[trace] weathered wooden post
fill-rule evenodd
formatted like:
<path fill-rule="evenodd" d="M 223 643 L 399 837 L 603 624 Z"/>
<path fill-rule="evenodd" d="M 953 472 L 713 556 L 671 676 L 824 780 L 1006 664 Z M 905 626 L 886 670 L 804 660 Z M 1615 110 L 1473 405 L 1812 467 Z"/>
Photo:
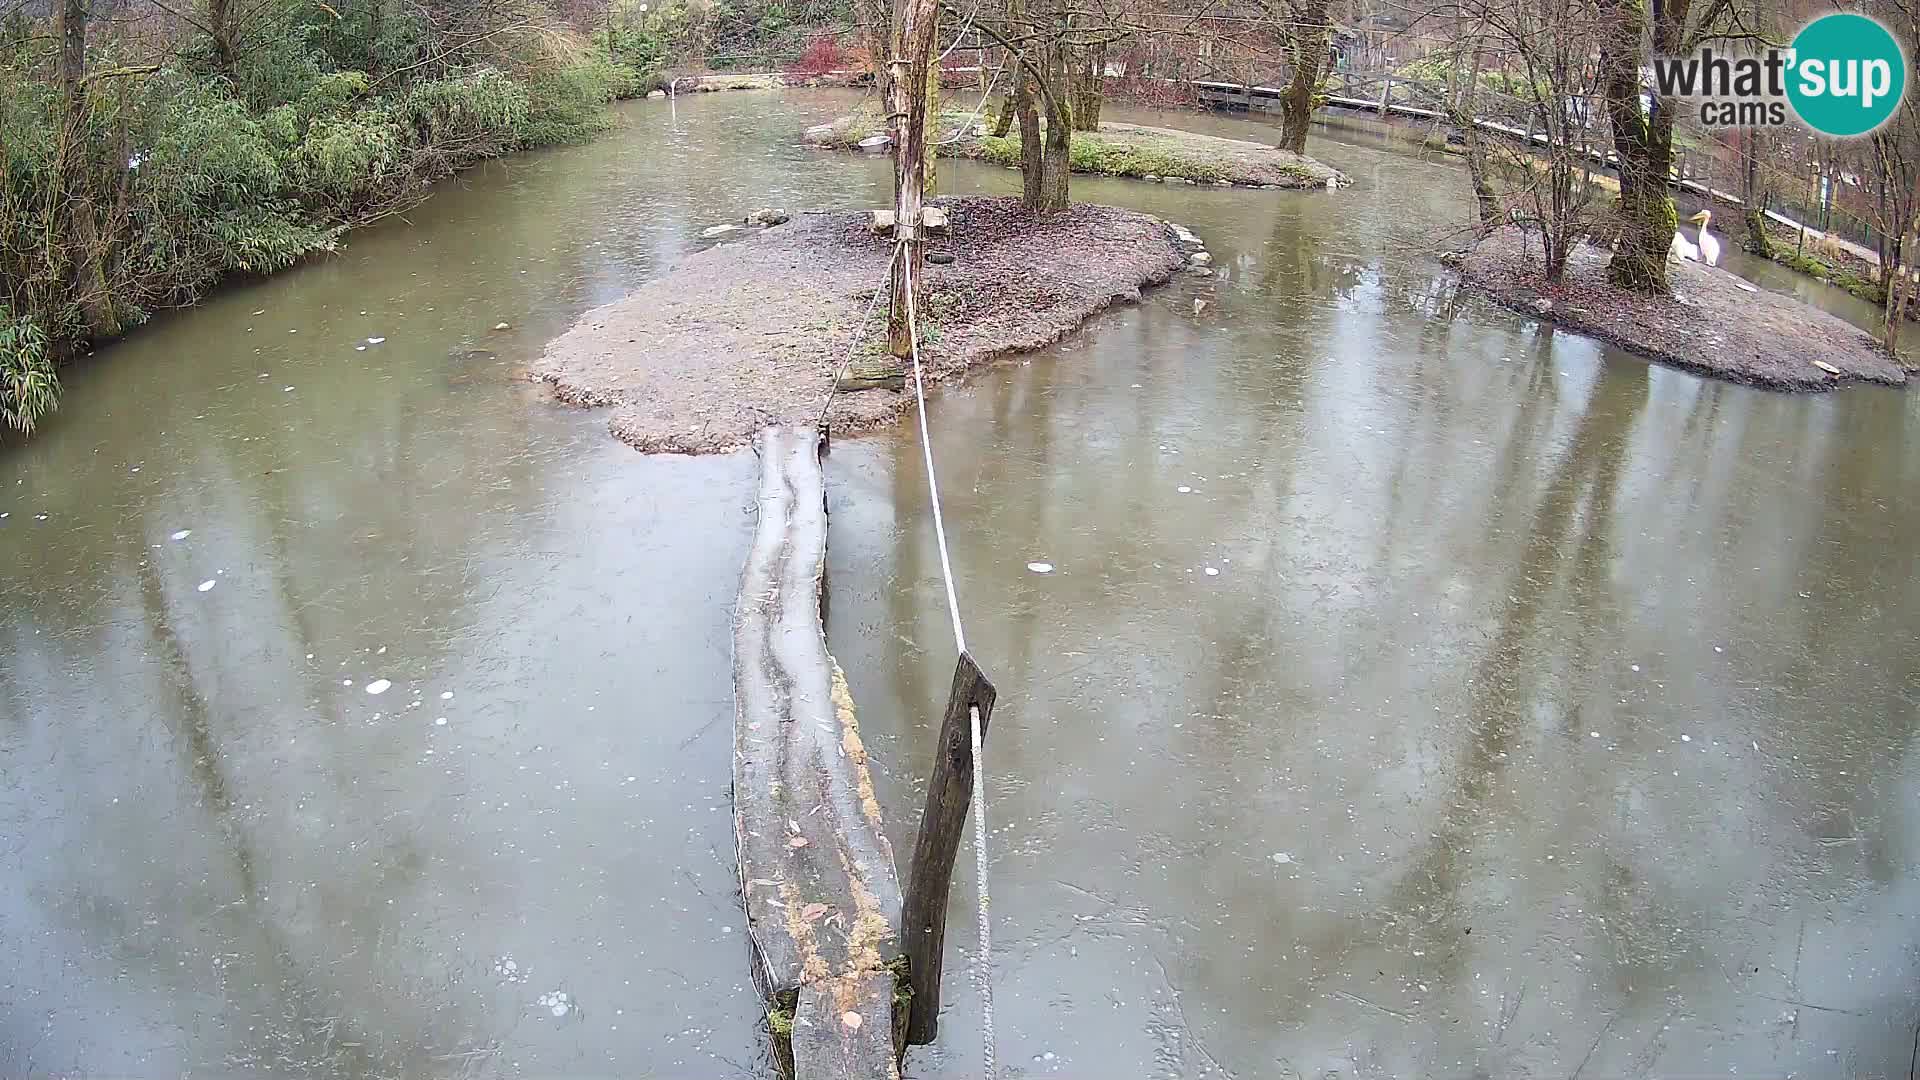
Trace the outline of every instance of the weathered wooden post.
<path fill-rule="evenodd" d="M 895 0 L 893 55 L 889 60 L 893 94 L 890 119 L 895 167 L 894 236 L 905 245 L 901 258 L 894 260 L 890 285 L 889 350 L 894 357 L 908 357 L 912 344 L 907 312 L 907 296 L 922 255 L 921 224 L 926 162 L 929 143 L 928 87 L 937 32 L 937 0 Z"/>
<path fill-rule="evenodd" d="M 903 907 L 902 926 L 911 990 L 906 1042 L 917 1045 L 933 1042 L 937 1031 L 947 906 L 952 872 L 962 837 L 975 777 L 971 735 L 971 710 L 977 709 L 983 745 L 997 692 L 967 652 L 960 653 L 934 754 L 926 804 L 915 844 Z"/>

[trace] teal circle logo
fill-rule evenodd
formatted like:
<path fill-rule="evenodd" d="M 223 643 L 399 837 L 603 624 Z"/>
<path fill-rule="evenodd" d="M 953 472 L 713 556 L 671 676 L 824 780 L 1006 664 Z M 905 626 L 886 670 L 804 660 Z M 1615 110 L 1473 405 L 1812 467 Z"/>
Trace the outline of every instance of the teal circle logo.
<path fill-rule="evenodd" d="M 1819 133 L 1836 137 L 1861 136 L 1875 131 L 1891 116 L 1901 100 L 1907 79 L 1907 62 L 1897 39 L 1878 21 L 1860 14 L 1836 13 L 1819 17 L 1803 27 L 1793 41 L 1787 92 L 1790 103 L 1802 121 Z"/>

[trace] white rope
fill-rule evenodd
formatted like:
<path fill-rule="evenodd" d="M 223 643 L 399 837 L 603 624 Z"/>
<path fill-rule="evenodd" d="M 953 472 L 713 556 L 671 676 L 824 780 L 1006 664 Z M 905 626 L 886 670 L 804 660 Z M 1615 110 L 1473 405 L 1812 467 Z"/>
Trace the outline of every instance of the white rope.
<path fill-rule="evenodd" d="M 887 284 L 890 280 L 894 263 L 900 258 L 900 247 L 896 245 L 880 284 L 876 286 L 865 311 L 854 327 L 848 345 L 847 355 L 828 386 L 819 416 L 816 420 L 816 428 L 824 423 L 841 381 L 849 374 L 853 355 L 861 339 L 863 328 L 877 307 L 878 298 L 885 293 Z"/>
<path fill-rule="evenodd" d="M 998 80 L 1005 69 L 1004 63 L 997 68 L 968 121 L 954 134 L 935 145 L 949 145 L 968 135 L 984 109 Z"/>
<path fill-rule="evenodd" d="M 927 421 L 921 363 L 917 347 L 917 321 L 913 283 L 914 269 L 908 257 L 904 276 L 907 287 L 907 321 L 924 460 L 926 469 L 942 572 L 956 646 L 959 652 L 966 652 L 965 639 L 949 557 Z M 906 245 L 903 240 L 896 248 L 896 255 L 900 254 Z"/>
<path fill-rule="evenodd" d="M 986 858 L 985 779 L 981 718 L 978 706 L 969 706 L 971 749 L 975 777 L 970 797 L 977 867 L 977 931 L 979 940 L 972 967 L 973 980 L 982 1002 L 983 1079 L 992 1080 L 996 1077 L 996 1054 L 992 992 L 988 965 L 990 958 L 990 906 Z M 922 446 L 942 571 L 957 651 L 966 652 L 964 633 L 948 552 L 926 412 L 922 367 L 918 350 L 917 317 L 913 284 L 914 269 L 910 258 L 904 258 L 909 246 L 903 240 L 896 245 L 896 256 L 904 259 L 905 270 L 907 323 Z"/>
<path fill-rule="evenodd" d="M 977 706 L 970 706 L 971 737 L 975 776 L 971 800 L 977 865 L 977 927 L 979 943 L 974 966 L 974 981 L 982 1002 L 983 1078 L 994 1080 L 996 1053 L 992 994 L 988 966 L 991 942 L 989 913 L 990 909 L 986 857 L 985 788 L 980 711 Z"/>

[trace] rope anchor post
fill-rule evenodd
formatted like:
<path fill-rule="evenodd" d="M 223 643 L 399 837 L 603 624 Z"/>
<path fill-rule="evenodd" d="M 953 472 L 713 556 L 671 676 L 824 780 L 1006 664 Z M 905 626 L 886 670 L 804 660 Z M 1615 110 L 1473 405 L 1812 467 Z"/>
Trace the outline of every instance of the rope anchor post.
<path fill-rule="evenodd" d="M 997 692 L 969 654 L 963 651 L 959 656 L 936 747 L 926 803 L 915 844 L 903 907 L 902 926 L 911 990 L 907 1043 L 917 1045 L 929 1044 L 936 1038 L 948 899 L 952 874 L 963 836 L 970 800 L 975 791 L 975 730 L 983 740 Z"/>

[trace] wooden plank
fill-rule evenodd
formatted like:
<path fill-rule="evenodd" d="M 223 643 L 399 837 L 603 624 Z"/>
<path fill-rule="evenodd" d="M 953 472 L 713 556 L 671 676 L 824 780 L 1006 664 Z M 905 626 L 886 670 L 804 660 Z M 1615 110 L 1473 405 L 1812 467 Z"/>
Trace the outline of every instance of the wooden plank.
<path fill-rule="evenodd" d="M 912 992 L 906 1035 L 908 1044 L 927 1044 L 936 1038 L 948 898 L 953 867 L 962 838 L 975 772 L 972 750 L 970 709 L 978 708 L 983 745 L 997 692 L 967 652 L 960 654 L 936 745 L 926 804 L 916 841 L 902 923 L 905 930 L 908 971 Z"/>
<path fill-rule="evenodd" d="M 897 1079 L 899 1062 L 892 1003 L 893 966 L 900 954 L 897 916 L 901 902 L 892 849 L 885 835 L 850 695 L 841 672 L 826 648 L 822 616 L 826 523 L 821 431 L 811 427 L 783 426 L 766 429 L 755 440 L 761 463 L 757 522 L 733 622 L 736 710 L 733 794 L 738 862 L 755 983 L 765 998 L 778 1061 L 802 1080 L 825 1078 Z"/>

